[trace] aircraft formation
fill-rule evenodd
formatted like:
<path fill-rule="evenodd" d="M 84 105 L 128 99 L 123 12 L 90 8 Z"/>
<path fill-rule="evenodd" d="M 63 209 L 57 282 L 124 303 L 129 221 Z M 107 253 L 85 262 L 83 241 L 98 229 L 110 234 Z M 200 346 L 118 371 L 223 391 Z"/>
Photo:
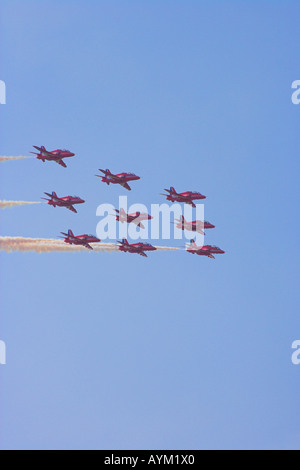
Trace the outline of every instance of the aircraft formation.
<path fill-rule="evenodd" d="M 104 170 L 98 169 L 103 174 L 94 176 L 101 178 L 101 182 L 105 183 L 109 186 L 111 184 L 118 184 L 130 192 L 131 190 L 129 183 L 140 180 L 140 176 L 126 172 L 114 174 L 108 169 Z M 67 165 L 63 160 L 66 158 L 74 157 L 75 153 L 65 149 L 58 149 L 51 151 L 46 150 L 44 146 L 33 146 L 38 152 L 32 152 L 41 162 L 54 161 L 66 169 Z M 195 201 L 206 199 L 207 197 L 196 191 L 189 191 L 178 193 L 173 186 L 169 189 L 165 189 L 166 194 L 160 194 L 165 196 L 167 201 L 187 204 L 195 208 Z M 74 206 L 85 203 L 83 199 L 77 196 L 67 196 L 59 197 L 54 191 L 51 193 L 44 193 L 48 198 L 43 198 L 46 202 L 53 207 L 64 207 L 73 212 L 78 213 Z M 92 243 L 99 243 L 101 240 L 93 235 L 84 234 L 82 235 L 75 235 L 70 228 L 67 233 L 61 232 L 63 241 L 69 245 L 79 245 L 93 251 Z M 144 228 L 143 221 L 152 219 L 151 214 L 136 212 L 128 215 L 122 207 L 119 211 L 115 209 L 116 214 L 114 214 L 118 222 L 123 223 L 134 224 L 142 229 Z M 143 257 L 147 257 L 146 252 L 154 251 L 158 249 L 150 244 L 141 242 L 130 244 L 126 239 L 117 242 L 119 251 L 138 254 Z M 178 229 L 199 233 L 205 235 L 204 230 L 215 228 L 210 222 L 197 220 L 193 221 L 187 221 L 182 215 L 181 218 L 175 220 Z M 185 249 L 188 253 L 215 258 L 214 254 L 222 254 L 226 252 L 213 245 L 196 246 L 195 240 L 190 240 Z M 23 157 L 11 157 L 11 159 L 18 158 Z"/>

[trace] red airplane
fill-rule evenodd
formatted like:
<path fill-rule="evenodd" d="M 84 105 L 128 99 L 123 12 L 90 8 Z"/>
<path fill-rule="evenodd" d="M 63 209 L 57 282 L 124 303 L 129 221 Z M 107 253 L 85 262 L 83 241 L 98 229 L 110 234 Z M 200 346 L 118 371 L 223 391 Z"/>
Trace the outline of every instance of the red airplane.
<path fill-rule="evenodd" d="M 119 245 L 120 243 L 119 250 L 125 252 L 136 253 L 142 256 L 147 257 L 147 255 L 144 251 L 155 251 L 156 249 L 155 247 L 150 244 L 146 243 L 139 243 L 129 244 L 127 240 L 123 239 L 122 241 L 118 241 Z"/>
<path fill-rule="evenodd" d="M 50 199 L 44 198 L 40 198 L 48 201 L 48 204 L 53 206 L 54 207 L 58 206 L 59 207 L 65 207 L 70 210 L 76 213 L 77 213 L 76 209 L 72 205 L 85 203 L 86 202 L 82 199 L 76 196 L 68 196 L 60 198 L 59 198 L 55 192 L 52 192 L 52 194 L 47 193 L 43 193 L 46 195 L 51 198 Z"/>
<path fill-rule="evenodd" d="M 127 214 L 123 208 L 121 208 L 120 211 L 116 209 L 114 209 L 117 214 L 115 216 L 117 221 L 121 222 L 122 223 L 126 222 L 127 223 L 133 223 L 135 224 L 142 229 L 144 229 L 145 228 L 141 221 L 146 220 L 151 220 L 152 218 L 153 217 L 145 213 L 135 212 L 136 213 Z"/>
<path fill-rule="evenodd" d="M 187 251 L 193 254 L 201 255 L 206 256 L 210 258 L 214 259 L 216 258 L 212 255 L 215 254 L 224 254 L 225 252 L 218 247 L 209 245 L 199 246 L 196 245 L 195 240 L 190 240 L 190 244 L 186 246 L 186 251 Z"/>
<path fill-rule="evenodd" d="M 161 195 L 166 196 L 166 199 L 172 202 L 182 202 L 188 204 L 189 204 L 193 207 L 196 207 L 193 201 L 193 200 L 197 200 L 204 199 L 207 197 L 197 192 L 193 192 L 189 191 L 181 193 L 177 193 L 173 186 L 169 190 L 165 188 L 165 191 L 170 194 L 163 194 Z"/>
<path fill-rule="evenodd" d="M 128 173 L 112 174 L 109 169 L 105 170 L 99 169 L 105 176 L 99 175 L 94 175 L 96 176 L 100 178 L 101 178 L 102 182 L 104 182 L 108 184 L 119 184 L 128 190 L 132 190 L 128 184 L 129 181 L 133 181 L 141 179 L 140 178 L 140 177 L 132 173 Z"/>
<path fill-rule="evenodd" d="M 65 236 L 63 237 L 58 237 L 60 238 L 64 238 L 64 242 L 69 244 L 72 245 L 72 244 L 77 245 L 81 245 L 91 250 L 93 250 L 93 249 L 90 245 L 90 243 L 97 243 L 101 241 L 101 240 L 96 237 L 92 235 L 87 235 L 87 234 L 75 236 L 72 231 L 72 230 L 69 229 L 67 234 L 63 232 L 60 233 Z"/>
<path fill-rule="evenodd" d="M 39 159 L 43 161 L 43 162 L 48 161 L 54 161 L 65 168 L 67 167 L 65 163 L 63 161 L 64 158 L 67 158 L 75 156 L 75 154 L 65 149 L 59 149 L 51 151 L 47 151 L 44 146 L 39 147 L 35 146 L 32 146 L 39 151 L 38 152 L 29 152 L 37 156 L 37 159 Z"/>
<path fill-rule="evenodd" d="M 176 227 L 179 229 L 197 232 L 203 235 L 205 235 L 203 229 L 208 229 L 215 228 L 215 226 L 209 222 L 207 221 L 201 221 L 199 220 L 188 222 L 185 219 L 182 215 L 180 219 L 174 219 L 177 223 Z"/>

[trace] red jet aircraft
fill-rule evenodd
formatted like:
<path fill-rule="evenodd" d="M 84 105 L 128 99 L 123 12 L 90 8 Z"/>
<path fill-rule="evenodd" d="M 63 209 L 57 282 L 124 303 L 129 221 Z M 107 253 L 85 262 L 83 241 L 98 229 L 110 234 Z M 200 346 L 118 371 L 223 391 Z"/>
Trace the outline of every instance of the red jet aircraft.
<path fill-rule="evenodd" d="M 127 214 L 123 208 L 121 208 L 120 211 L 116 209 L 114 209 L 117 214 L 115 216 L 117 221 L 121 222 L 122 223 L 126 222 L 127 223 L 133 223 L 135 224 L 142 229 L 146 228 L 145 227 L 141 222 L 144 220 L 151 220 L 152 218 L 153 217 L 145 213 L 135 212 L 136 213 Z"/>
<path fill-rule="evenodd" d="M 93 249 L 90 245 L 90 243 L 97 243 L 101 241 L 101 240 L 96 237 L 92 235 L 87 235 L 87 234 L 75 236 L 72 231 L 72 230 L 69 229 L 67 234 L 62 232 L 61 232 L 64 237 L 58 237 L 60 238 L 64 238 L 64 242 L 73 245 L 71 244 L 77 245 L 81 245 L 91 250 L 93 250 Z"/>
<path fill-rule="evenodd" d="M 77 213 L 76 209 L 72 205 L 85 203 L 86 202 L 82 199 L 76 196 L 68 196 L 60 198 L 59 198 L 55 192 L 52 192 L 52 194 L 47 193 L 43 193 L 46 195 L 51 198 L 50 199 L 44 198 L 40 198 L 48 201 L 48 204 L 53 206 L 54 207 L 58 206 L 59 207 L 65 207 L 70 210 L 76 213 Z"/>
<path fill-rule="evenodd" d="M 63 161 L 64 158 L 67 158 L 75 156 L 75 154 L 65 149 L 59 149 L 51 151 L 47 151 L 44 146 L 39 147 L 35 146 L 32 146 L 40 152 L 38 153 L 34 152 L 30 152 L 37 156 L 37 159 L 39 159 L 43 161 L 43 162 L 48 161 L 54 161 L 59 164 L 65 168 L 67 167 L 65 163 Z"/>
<path fill-rule="evenodd" d="M 161 195 L 166 196 L 166 199 L 172 202 L 182 202 L 188 204 L 189 204 L 193 207 L 196 207 L 193 201 L 193 200 L 197 200 L 204 199 L 207 197 L 197 192 L 193 192 L 189 191 L 181 193 L 177 193 L 173 186 L 169 190 L 165 188 L 165 191 L 170 194 L 163 194 Z"/>
<path fill-rule="evenodd" d="M 125 252 L 136 253 L 142 256 L 147 257 L 147 255 L 144 251 L 155 251 L 156 249 L 155 247 L 150 244 L 146 243 L 139 243 L 129 244 L 127 240 L 123 239 L 122 241 L 118 241 L 119 245 L 120 243 L 119 250 Z"/>
<path fill-rule="evenodd" d="M 179 229 L 197 232 L 203 235 L 205 235 L 203 229 L 208 229 L 215 228 L 215 226 L 210 223 L 211 222 L 196 220 L 197 221 L 187 222 L 184 217 L 185 216 L 181 216 L 181 218 L 175 220 L 177 223 L 176 227 Z"/>
<path fill-rule="evenodd" d="M 199 246 L 196 245 L 195 240 L 191 240 L 189 245 L 187 245 L 186 250 L 187 251 L 193 254 L 202 255 L 211 258 L 215 259 L 216 258 L 212 255 L 215 254 L 224 254 L 225 252 L 218 247 L 209 245 Z"/>
<path fill-rule="evenodd" d="M 132 190 L 128 184 L 129 181 L 133 181 L 141 179 L 140 178 L 140 177 L 132 173 L 128 173 L 112 174 L 109 169 L 105 170 L 99 169 L 105 176 L 99 175 L 94 175 L 96 176 L 100 178 L 101 178 L 102 182 L 109 184 L 119 184 L 128 190 Z"/>

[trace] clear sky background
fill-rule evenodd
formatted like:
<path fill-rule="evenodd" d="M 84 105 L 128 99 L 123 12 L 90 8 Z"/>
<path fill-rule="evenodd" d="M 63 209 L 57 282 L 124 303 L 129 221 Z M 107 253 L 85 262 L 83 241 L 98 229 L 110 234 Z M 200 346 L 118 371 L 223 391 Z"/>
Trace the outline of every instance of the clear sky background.
<path fill-rule="evenodd" d="M 205 195 L 205 217 L 217 226 L 207 234 L 206 243 L 217 244 L 227 252 L 213 260 L 179 252 L 154 252 L 147 258 L 121 253 L 0 254 L 1 298 L 0 339 L 7 343 L 7 364 L 0 367 L 0 445 L 2 449 L 129 449 L 300 448 L 299 401 L 300 368 L 291 364 L 291 343 L 300 338 L 299 311 L 299 134 L 300 107 L 291 103 L 291 83 L 299 78 L 299 1 L 179 1 L 173 0 L 131 1 L 43 1 L 1 1 L 1 77 L 7 85 L 7 104 L 0 107 L 0 155 L 28 155 L 33 145 L 71 149 L 77 156 L 67 161 L 68 169 L 34 159 L 0 164 L 0 199 L 38 201 L 45 191 L 55 190 L 59 195 L 78 194 L 88 202 L 75 213 L 43 205 L 1 210 L 0 235 L 52 238 L 71 227 L 75 233 L 96 233 L 96 207 L 103 202 L 118 204 L 118 195 L 129 195 L 129 203 L 162 203 L 161 190 L 172 185 L 180 191 L 197 189 Z M 98 168 L 109 168 L 115 172 L 132 171 L 142 176 L 129 194 L 120 187 L 103 185 L 94 175 Z"/>

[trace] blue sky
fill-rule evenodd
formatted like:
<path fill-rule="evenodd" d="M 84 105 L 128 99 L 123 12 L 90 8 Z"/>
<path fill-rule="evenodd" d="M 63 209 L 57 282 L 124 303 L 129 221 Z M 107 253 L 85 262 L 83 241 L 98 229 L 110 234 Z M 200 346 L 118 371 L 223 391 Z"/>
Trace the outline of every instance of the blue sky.
<path fill-rule="evenodd" d="M 71 149 L 77 156 L 69 160 L 67 169 L 33 160 L 0 164 L 0 199 L 38 201 L 45 191 L 55 190 L 59 195 L 78 194 L 88 202 L 76 214 L 42 205 L 1 211 L 1 235 L 53 238 L 70 227 L 77 233 L 95 233 L 97 224 L 96 207 L 105 201 L 116 205 L 123 189 L 102 185 L 94 175 L 98 168 L 135 172 L 143 178 L 134 184 L 128 202 L 148 204 L 162 202 L 161 190 L 172 185 L 179 190 L 198 190 L 205 195 L 205 217 L 217 226 L 207 236 L 206 243 L 217 244 L 227 252 L 213 260 L 182 253 L 152 252 L 147 259 L 129 254 L 71 253 L 43 254 L 1 253 L 0 339 L 7 345 L 7 364 L 0 367 L 0 445 L 2 449 L 131 449 L 300 448 L 299 405 L 299 367 L 291 365 L 291 343 L 299 338 L 299 171 L 298 140 L 300 107 L 291 103 L 291 83 L 299 78 L 299 2 L 295 1 L 81 1 L 5 1 L 1 1 L 1 77 L 7 83 L 6 105 L 1 105 L 1 155 L 28 155 L 33 145 Z"/>

